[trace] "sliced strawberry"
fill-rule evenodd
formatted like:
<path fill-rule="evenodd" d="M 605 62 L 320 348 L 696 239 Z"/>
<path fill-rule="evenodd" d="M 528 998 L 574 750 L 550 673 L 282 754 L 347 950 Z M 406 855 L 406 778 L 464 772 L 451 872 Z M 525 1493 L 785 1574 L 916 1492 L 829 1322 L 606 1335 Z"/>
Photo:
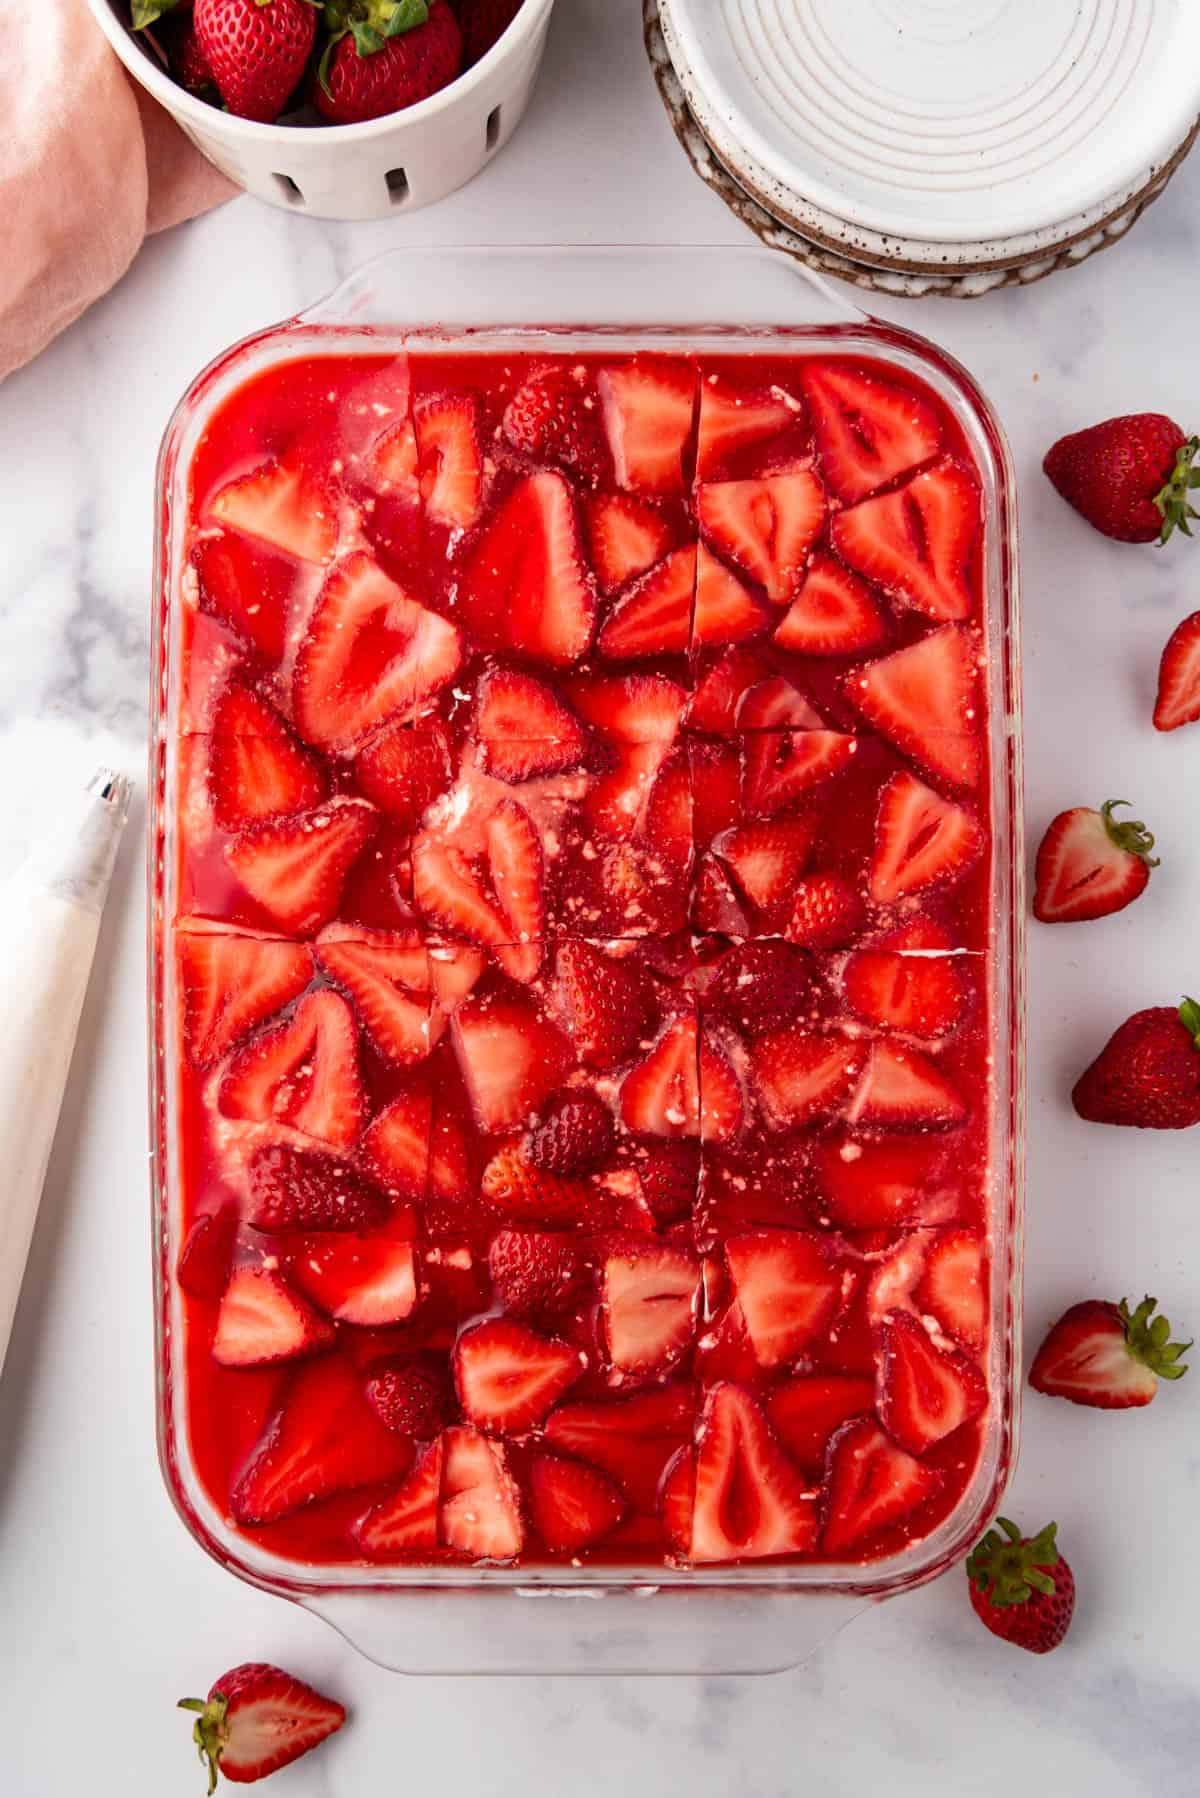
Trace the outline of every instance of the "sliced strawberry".
<path fill-rule="evenodd" d="M 409 1066 L 427 1057 L 443 1020 L 436 1020 L 428 991 L 430 980 L 428 957 L 421 946 L 389 933 L 363 933 L 360 938 L 340 940 L 327 933 L 316 946 L 317 961 L 328 976 L 351 997 L 365 1032 L 381 1055 L 400 1066 Z"/>
<path fill-rule="evenodd" d="M 758 731 L 778 733 L 788 730 L 821 730 L 825 722 L 796 686 L 783 676 L 775 675 L 758 683 L 745 692 L 736 707 L 736 728 L 739 733 Z"/>
<path fill-rule="evenodd" d="M 535 978 L 541 963 L 546 921 L 543 893 L 543 857 L 539 835 L 527 811 L 513 799 L 501 799 L 486 824 L 486 844 L 491 881 L 508 927 L 506 947 L 496 953 L 510 976 L 527 982 Z"/>
<path fill-rule="evenodd" d="M 488 892 L 469 861 L 455 845 L 446 843 L 439 831 L 425 830 L 414 839 L 412 847 L 413 897 L 418 909 L 435 925 L 455 935 L 493 947 L 511 942 L 514 930 L 501 908 Z"/>
<path fill-rule="evenodd" d="M 627 1073 L 620 1090 L 620 1111 L 627 1127 L 636 1133 L 667 1137 L 700 1135 L 699 1037 L 696 1016 L 687 1014 L 670 1022 L 652 1049 Z"/>
<path fill-rule="evenodd" d="M 975 814 L 941 796 L 905 770 L 892 777 L 881 792 L 870 873 L 870 895 L 877 904 L 891 904 L 899 899 L 960 877 L 978 860 L 985 843 L 984 832 Z"/>
<path fill-rule="evenodd" d="M 213 1358 L 223 1366 L 238 1367 L 263 1366 L 325 1350 L 334 1339 L 334 1327 L 301 1296 L 283 1277 L 268 1269 L 243 1266 L 233 1271 L 221 1301 L 212 1347 Z"/>
<path fill-rule="evenodd" d="M 209 1300 L 219 1300 L 225 1291 L 238 1223 L 237 1204 L 225 1204 L 217 1211 L 203 1214 L 192 1223 L 179 1254 L 176 1266 L 176 1280 L 181 1289 L 194 1297 Z"/>
<path fill-rule="evenodd" d="M 970 787 L 977 784 L 982 767 L 982 746 L 978 731 L 978 650 L 970 633 L 959 626 L 947 625 L 857 671 L 847 678 L 846 690 L 851 701 L 873 726 L 928 771 L 955 786 Z"/>
<path fill-rule="evenodd" d="M 729 1275 L 756 1358 L 762 1367 L 775 1368 L 791 1362 L 825 1329 L 838 1303 L 841 1277 L 818 1237 L 800 1231 L 765 1229 L 729 1238 L 724 1246 Z"/>
<path fill-rule="evenodd" d="M 815 815 L 795 814 L 791 816 L 746 825 L 727 832 L 716 845 L 717 853 L 732 872 L 739 889 L 751 903 L 765 911 L 773 911 L 789 898 L 802 871 L 808 862 L 818 823 Z"/>
<path fill-rule="evenodd" d="M 583 1065 L 596 1070 L 608 1070 L 628 1058 L 648 1028 L 652 1014 L 652 997 L 631 963 L 608 955 L 586 942 L 575 940 L 561 944 L 556 955 L 556 974 L 564 1018 L 575 1052 Z"/>
<path fill-rule="evenodd" d="M 963 1121 L 967 1109 L 961 1094 L 928 1057 L 909 1048 L 881 1040 L 872 1044 L 863 1075 L 846 1114 L 850 1122 L 873 1128 L 910 1130 L 949 1128 Z"/>
<path fill-rule="evenodd" d="M 294 814 L 319 804 L 325 795 L 326 783 L 320 764 L 304 750 L 276 711 L 258 696 L 239 684 L 231 684 L 224 692 L 214 714 L 209 756 L 209 790 L 217 823 L 223 830 L 234 832 L 269 817 Z"/>
<path fill-rule="evenodd" d="M 831 527 L 833 547 L 850 566 L 890 594 L 936 620 L 962 620 L 971 613 L 973 601 L 969 562 L 979 530 L 980 504 L 978 488 L 972 476 L 954 462 L 943 459 L 899 489 L 834 515 Z"/>
<path fill-rule="evenodd" d="M 875 1380 L 864 1376 L 829 1374 L 810 1374 L 790 1379 L 774 1389 L 767 1402 L 768 1419 L 787 1452 L 809 1477 L 819 1478 L 823 1470 L 827 1445 L 835 1430 L 851 1419 L 871 1415 L 875 1401 Z"/>
<path fill-rule="evenodd" d="M 454 1378 L 465 1417 L 487 1431 L 519 1435 L 537 1426 L 583 1371 L 583 1359 L 577 1350 L 564 1343 L 544 1338 L 525 1325 L 509 1318 L 493 1318 L 470 1328 L 459 1337 L 454 1353 Z"/>
<path fill-rule="evenodd" d="M 547 1550 L 574 1555 L 604 1538 L 620 1523 L 627 1510 L 626 1500 L 614 1482 L 593 1467 L 542 1452 L 533 1459 L 529 1468 L 530 1504 L 533 1523 Z"/>
<path fill-rule="evenodd" d="M 335 1234 L 312 1236 L 290 1265 L 294 1278 L 322 1310 L 341 1321 L 367 1328 L 377 1328 L 404 1321 L 414 1310 L 418 1296 L 414 1243 L 391 1238 Z"/>
<path fill-rule="evenodd" d="M 250 1203 L 246 1220 L 260 1230 L 278 1233 L 317 1230 L 360 1232 L 383 1222 L 392 1208 L 389 1195 L 347 1161 L 326 1152 L 303 1150 L 279 1143 L 262 1146 L 254 1152 L 249 1165 Z"/>
<path fill-rule="evenodd" d="M 725 463 L 738 452 L 763 443 L 792 426 L 801 412 L 800 403 L 776 388 L 751 388 L 717 374 L 709 374 L 700 381 L 696 475 L 698 481 L 710 481 L 722 474 Z"/>
<path fill-rule="evenodd" d="M 688 744 L 688 751 L 695 841 L 701 844 L 711 843 L 714 837 L 738 824 L 741 819 L 740 783 L 741 778 L 740 761 L 733 743 L 697 740 Z"/>
<path fill-rule="evenodd" d="M 740 643 L 764 631 L 771 621 L 767 610 L 721 560 L 712 554 L 704 544 L 700 544 L 695 555 L 695 591 L 692 621 L 691 643 L 698 648 Z"/>
<path fill-rule="evenodd" d="M 700 1146 L 695 1140 L 679 1139 L 643 1144 L 635 1164 L 643 1197 L 658 1228 L 677 1222 L 689 1216 L 697 1202 L 700 1173 Z"/>
<path fill-rule="evenodd" d="M 373 1119 L 364 1136 L 361 1147 L 362 1160 L 386 1191 L 404 1202 L 421 1203 L 426 1197 L 430 1176 L 430 1138 L 433 1111 L 432 1096 L 424 1089 L 400 1093 Z M 465 1153 L 462 1166 L 463 1186 L 466 1179 Z"/>
<path fill-rule="evenodd" d="M 509 1561 L 520 1553 L 525 1543 L 518 1488 L 510 1473 L 504 1449 L 467 1425 L 448 1429 L 443 1438 L 442 1496 L 439 1517 L 439 1538 L 444 1545 L 479 1560 Z"/>
<path fill-rule="evenodd" d="M 440 1439 L 429 1445 L 412 1471 L 390 1496 L 381 1501 L 351 1527 L 354 1540 L 362 1551 L 374 1560 L 432 1555 L 439 1546 L 438 1518 L 441 1492 L 444 1449 Z"/>
<path fill-rule="evenodd" d="M 637 1511 L 653 1512 L 657 1507 L 659 1487 L 664 1469 L 691 1434 L 694 1406 L 693 1388 L 680 1382 L 652 1388 L 633 1397 L 613 1402 L 567 1404 L 552 1412 L 545 1425 L 545 1439 L 555 1448 L 603 1469 L 617 1481 Z"/>
<path fill-rule="evenodd" d="M 198 1066 L 209 1066 L 257 1025 L 288 1005 L 310 982 L 313 966 L 311 951 L 303 944 L 221 933 L 180 930 L 177 941 L 185 1039 Z"/>
<path fill-rule="evenodd" d="M 418 452 L 416 432 L 412 419 L 407 415 L 382 434 L 370 449 L 369 466 L 372 479 L 406 503 L 416 505 L 420 499 Z"/>
<path fill-rule="evenodd" d="M 732 1141 L 740 1133 L 745 1117 L 745 1107 L 740 1082 L 729 1059 L 706 1034 L 702 1033 L 699 1042 L 700 1137 L 703 1143 L 718 1146 Z"/>
<path fill-rule="evenodd" d="M 941 430 L 935 409 L 916 393 L 847 362 L 814 360 L 805 363 L 801 377 L 815 432 L 818 459 L 826 485 L 848 507 L 911 470 L 933 459 L 941 451 Z"/>
<path fill-rule="evenodd" d="M 856 891 L 839 874 L 815 873 L 797 880 L 794 885 L 791 915 L 786 932 L 789 941 L 813 950 L 846 948 L 854 943 L 866 925 L 866 911 Z"/>
<path fill-rule="evenodd" d="M 1188 616 L 1176 627 L 1165 648 L 1161 659 L 1153 720 L 1156 730 L 1169 731 L 1200 719 L 1200 610 Z"/>
<path fill-rule="evenodd" d="M 337 519 L 328 497 L 304 465 L 282 459 L 270 462 L 222 487 L 209 502 L 209 511 L 219 522 L 300 560 L 326 563 L 333 555 L 337 541 Z"/>
<path fill-rule="evenodd" d="M 713 1322 L 698 1341 L 693 1362 L 694 1371 L 706 1388 L 721 1380 L 729 1380 L 744 1386 L 753 1386 L 759 1381 L 761 1369 L 749 1338 L 740 1307 L 734 1299 L 718 1312 Z"/>
<path fill-rule="evenodd" d="M 670 546 L 672 535 L 670 525 L 654 505 L 626 494 L 591 496 L 585 501 L 592 561 L 602 592 L 608 596 L 661 560 Z"/>
<path fill-rule="evenodd" d="M 989 1309 L 988 1270 L 985 1244 L 979 1235 L 970 1230 L 953 1229 L 940 1232 L 929 1247 L 917 1295 L 921 1312 L 932 1314 L 944 1330 L 967 1349 L 981 1351 L 986 1340 Z"/>
<path fill-rule="evenodd" d="M 664 758 L 676 737 L 687 700 L 686 690 L 664 677 L 646 674 L 632 674 L 591 680 L 574 684 L 571 695 L 572 702 L 587 722 L 593 725 L 618 744 L 657 745 Z"/>
<path fill-rule="evenodd" d="M 298 935 L 312 935 L 337 912 L 345 880 L 352 865 L 376 829 L 378 814 L 363 801 L 335 799 L 326 805 L 291 818 L 263 821 L 229 843 L 225 852 L 228 865 L 242 886 L 277 927 Z"/>
<path fill-rule="evenodd" d="M 868 653 L 885 646 L 891 631 L 885 612 L 863 580 L 829 554 L 817 552 L 784 617 L 774 632 L 774 641 L 783 648 L 802 655 L 841 656 Z"/>
<path fill-rule="evenodd" d="M 752 1069 L 769 1121 L 778 1129 L 791 1129 L 829 1119 L 842 1111 L 854 1090 L 867 1056 L 862 1043 L 835 1035 L 816 1034 L 794 1026 L 762 1036 L 753 1046 Z"/>
<path fill-rule="evenodd" d="M 769 598 L 779 604 L 790 600 L 800 584 L 808 554 L 823 528 L 826 512 L 825 494 L 811 469 L 748 480 L 713 483 L 700 486 L 697 492 L 697 512 L 703 535 L 722 555 L 763 587 Z"/>
<path fill-rule="evenodd" d="M 305 1134 L 340 1147 L 349 1147 L 357 1138 L 365 1118 L 365 1104 L 358 1064 L 357 1031 L 353 1015 L 342 997 L 325 989 L 305 995 L 288 1021 L 260 1033 L 233 1056 L 218 1088 L 218 1108 L 224 1116 L 257 1122 L 280 1121 Z"/>
<path fill-rule="evenodd" d="M 245 645 L 260 653 L 271 665 L 280 662 L 286 647 L 291 596 L 297 579 L 294 563 L 226 531 L 200 538 L 192 551 L 191 560 L 197 576 L 200 608 L 232 629 Z"/>
<path fill-rule="evenodd" d="M 561 475 L 545 470 L 519 480 L 499 506 L 468 555 L 461 575 L 458 597 L 463 619 L 479 648 L 509 652 L 552 665 L 568 665 L 583 656 L 591 641 L 595 620 L 595 598 L 584 566 L 572 492 Z"/>
<path fill-rule="evenodd" d="M 486 968 L 486 958 L 481 950 L 464 944 L 438 942 L 428 945 L 428 971 L 436 1007 L 449 1015 L 473 990 Z"/>
<path fill-rule="evenodd" d="M 580 768 L 589 753 L 589 738 L 581 723 L 551 688 L 527 673 L 506 669 L 493 669 L 479 684 L 475 727 L 487 771 L 502 781 L 514 782 Z"/>
<path fill-rule="evenodd" d="M 740 703 L 747 692 L 767 678 L 770 671 L 759 650 L 746 647 L 736 647 L 725 652 L 711 667 L 696 686 L 688 706 L 687 723 L 691 729 L 723 735 L 733 731 Z"/>
<path fill-rule="evenodd" d="M 416 830 L 427 807 L 447 789 L 451 782 L 450 750 L 444 734 L 440 729 L 399 725 L 387 729 L 364 748 L 355 759 L 355 778 L 362 793 L 402 828 L 409 831 Z"/>
<path fill-rule="evenodd" d="M 1155 838 L 1139 820 L 1116 820 L 1114 810 L 1127 802 L 1109 800 L 1098 810 L 1078 806 L 1055 816 L 1039 848 L 1036 863 L 1034 914 L 1040 921 L 1051 922 L 1086 920 L 1107 915 L 1123 909 L 1144 891 L 1156 859 L 1151 854 Z"/>
<path fill-rule="evenodd" d="M 559 1087 L 574 1061 L 570 1042 L 532 1001 L 512 991 L 473 995 L 458 1008 L 451 1023 L 455 1048 L 479 1128 L 489 1132 L 517 1127 Z"/>
<path fill-rule="evenodd" d="M 887 1315 L 881 1331 L 879 1415 L 887 1431 L 904 1448 L 919 1455 L 987 1408 L 987 1385 L 977 1365 L 963 1354 L 938 1350 L 920 1321 L 908 1311 L 895 1310 Z"/>
<path fill-rule="evenodd" d="M 693 544 L 675 550 L 639 579 L 622 595 L 601 630 L 596 644 L 601 654 L 613 660 L 629 659 L 685 652 L 690 641 L 693 595 L 696 586 L 697 554 Z"/>
<path fill-rule="evenodd" d="M 448 683 L 459 667 L 463 646 L 452 622 L 422 606 L 363 552 L 356 552 L 332 569 L 323 586 L 298 653 L 293 680 L 293 707 L 297 726 L 305 740 L 327 750 L 351 750 L 380 725 L 406 717 Z"/>
<path fill-rule="evenodd" d="M 742 790 L 746 809 L 760 816 L 773 816 L 791 808 L 815 787 L 826 783 L 849 767 L 858 749 L 858 739 L 850 734 L 822 729 L 799 729 L 793 730 L 748 732 L 741 737 L 743 779 Z"/>
<path fill-rule="evenodd" d="M 939 1490 L 940 1475 L 908 1454 L 870 1418 L 845 1423 L 831 1438 L 827 1451 L 821 1546 L 827 1555 L 845 1554 L 911 1513 Z"/>
<path fill-rule="evenodd" d="M 678 1451 L 661 1483 L 660 1511 L 663 1534 L 672 1552 L 678 1557 L 686 1560 L 690 1552 L 695 1498 L 695 1450 L 691 1447 Z"/>
<path fill-rule="evenodd" d="M 233 1517 L 242 1524 L 259 1525 L 278 1521 L 306 1505 L 342 1491 L 404 1477 L 412 1462 L 412 1443 L 386 1429 L 366 1402 L 356 1371 L 340 1356 L 329 1356 L 300 1366 L 289 1381 L 280 1403 L 230 1493 L 229 1506 Z"/>
<path fill-rule="evenodd" d="M 690 923 L 698 932 L 744 935 L 750 932 L 750 923 L 725 871 L 711 852 L 699 862 L 692 898 Z"/>
<path fill-rule="evenodd" d="M 901 954 L 885 950 L 858 950 L 847 959 L 842 972 L 842 988 L 847 1005 L 856 1015 L 877 1028 L 927 1038 L 936 1038 L 950 1033 L 961 1019 L 966 999 L 963 978 L 953 956 Z"/>
<path fill-rule="evenodd" d="M 550 1225 L 596 1228 L 613 1221 L 615 1199 L 604 1188 L 583 1179 L 556 1174 L 535 1165 L 516 1145 L 508 1144 L 497 1151 L 483 1171 L 480 1192 L 481 1199 L 504 1218 L 517 1223 L 539 1222 Z"/>
<path fill-rule="evenodd" d="M 601 1287 L 606 1344 L 613 1367 L 622 1372 L 640 1374 L 662 1371 L 679 1360 L 694 1333 L 699 1287 L 699 1270 L 692 1257 L 652 1240 L 645 1245 L 607 1256 L 602 1267 Z"/>
<path fill-rule="evenodd" d="M 685 488 L 685 458 L 691 440 L 696 398 L 696 377 L 685 362 L 643 354 L 623 366 L 602 369 L 598 377 L 605 426 L 619 487 L 659 494 L 682 493 Z"/>
<path fill-rule="evenodd" d="M 786 942 L 766 940 L 739 944 L 727 951 L 716 965 L 705 994 L 705 1011 L 723 1018 L 748 1035 L 757 1036 L 792 1022 L 811 1008 L 814 989 L 811 964 L 804 951 Z"/>
<path fill-rule="evenodd" d="M 1119 1304 L 1091 1299 L 1072 1306 L 1051 1327 L 1034 1360 L 1029 1379 L 1034 1390 L 1094 1408 L 1117 1409 L 1146 1406 L 1155 1398 L 1159 1377 L 1174 1381 L 1188 1371 L 1180 1358 L 1192 1344 L 1171 1342 L 1169 1320 L 1155 1313 L 1156 1301 L 1148 1296 L 1132 1311 L 1124 1298 Z"/>
<path fill-rule="evenodd" d="M 498 1297 L 506 1312 L 520 1316 L 535 1316 L 560 1310 L 577 1296 L 583 1268 L 578 1248 L 569 1236 L 557 1232 L 516 1228 L 498 1230 L 488 1249 L 488 1268 Z"/>
<path fill-rule="evenodd" d="M 207 1701 L 196 1699 L 181 1700 L 179 1708 L 198 1713 L 192 1736 L 209 1775 L 211 1790 L 216 1791 L 218 1769 L 229 1782 L 250 1783 L 267 1776 L 304 1755 L 341 1727 L 347 1717 L 344 1707 L 278 1667 L 263 1663 L 245 1663 L 220 1675 L 210 1689 Z"/>
<path fill-rule="evenodd" d="M 606 471 L 605 445 L 591 384 L 586 369 L 551 366 L 533 373 L 514 394 L 504 412 L 502 427 L 504 436 L 513 447 L 536 462 L 564 467 L 585 483 L 595 485 Z"/>
<path fill-rule="evenodd" d="M 838 1134 L 816 1145 L 813 1167 L 821 1204 L 838 1227 L 857 1231 L 939 1221 L 955 1217 L 961 1202 L 964 1183 L 961 1157 L 952 1141 L 917 1137 L 872 1142 Z"/>
<path fill-rule="evenodd" d="M 482 494 L 482 459 L 475 396 L 463 392 L 425 397 L 414 404 L 413 415 L 418 454 L 420 489 L 429 518 L 456 531 L 470 529 L 480 514 Z"/>
<path fill-rule="evenodd" d="M 759 1406 L 749 1394 L 729 1382 L 711 1388 L 698 1426 L 694 1507 L 688 1559 L 701 1564 L 809 1552 L 816 1544 L 817 1508 L 800 1475 L 776 1442 Z"/>

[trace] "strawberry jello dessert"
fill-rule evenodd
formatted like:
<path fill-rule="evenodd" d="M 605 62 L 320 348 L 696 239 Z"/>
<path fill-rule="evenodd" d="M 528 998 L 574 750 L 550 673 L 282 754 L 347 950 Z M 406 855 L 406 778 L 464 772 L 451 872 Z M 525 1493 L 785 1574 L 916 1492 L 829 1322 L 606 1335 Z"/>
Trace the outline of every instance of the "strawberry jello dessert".
<path fill-rule="evenodd" d="M 906 369 L 838 353 L 466 351 L 426 346 L 406 356 L 303 354 L 256 373 L 215 408 L 191 458 L 170 677 L 162 1041 L 172 1099 L 171 1283 L 188 1451 L 212 1513 L 256 1549 L 311 1567 L 478 1564 L 710 1568 L 741 1562 L 879 1563 L 932 1533 L 958 1507 L 976 1474 L 992 1411 L 994 1038 L 990 669 L 980 471 L 954 413 Z"/>

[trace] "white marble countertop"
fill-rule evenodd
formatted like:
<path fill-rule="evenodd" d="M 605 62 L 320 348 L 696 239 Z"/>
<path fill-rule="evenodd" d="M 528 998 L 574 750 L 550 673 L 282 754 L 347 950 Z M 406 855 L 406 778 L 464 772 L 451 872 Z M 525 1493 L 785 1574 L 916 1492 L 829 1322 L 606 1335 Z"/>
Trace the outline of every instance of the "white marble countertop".
<path fill-rule="evenodd" d="M 166 1500 L 155 1459 L 148 1242 L 140 815 L 135 814 L 116 882 L 0 1397 L 0 1604 L 6 1650 L 0 1692 L 5 1798 L 59 1798 L 69 1792 L 154 1798 L 201 1789 L 176 1700 L 242 1658 L 276 1659 L 341 1695 L 357 1714 L 342 1736 L 268 1788 L 294 1797 L 365 1798 L 387 1791 L 653 1798 L 790 1798 L 797 1792 L 963 1798 L 1021 1790 L 1094 1798 L 1173 1798 L 1195 1788 L 1200 1711 L 1197 1655 L 1200 1371 L 1142 1413 L 1108 1416 L 1027 1395 L 1022 1455 L 1006 1507 L 1033 1525 L 1055 1516 L 1081 1590 L 1073 1634 L 1044 1661 L 998 1645 L 973 1620 L 960 1573 L 860 1617 L 802 1669 L 762 1679 L 405 1681 L 364 1662 L 319 1620 L 230 1579 L 191 1542 Z M 1165 861 L 1134 912 L 1090 926 L 1030 931 L 1030 1107 L 1026 1314 L 1031 1349 L 1052 1316 L 1078 1297 L 1157 1294 L 1177 1324 L 1200 1332 L 1200 1227 L 1195 1136 L 1108 1131 L 1076 1121 L 1066 1099 L 1072 1077 L 1125 1013 L 1196 989 L 1200 729 L 1161 739 L 1148 724 L 1157 656 L 1173 623 L 1200 602 L 1200 549 L 1179 541 L 1166 552 L 1109 545 L 1060 504 L 1039 472 L 1040 454 L 1059 432 L 1122 410 L 1161 409 L 1197 427 L 1200 385 L 1188 345 L 1197 267 L 1200 159 L 1195 157 L 1124 244 L 1042 285 L 967 303 L 879 302 L 876 310 L 941 340 L 971 368 L 998 408 L 1013 443 L 1022 508 L 1028 828 L 1032 843 L 1060 806 L 1127 796 L 1158 830 Z M 144 756 L 153 466 L 165 418 L 193 372 L 231 340 L 307 303 L 372 252 L 409 242 L 744 242 L 742 231 L 689 171 L 661 111 L 642 53 L 635 0 L 562 0 L 539 93 L 517 139 L 474 185 L 436 209 L 369 226 L 324 226 L 243 200 L 151 244 L 120 288 L 0 393 L 0 771 L 4 859 L 37 814 L 102 754 L 140 774 Z"/>

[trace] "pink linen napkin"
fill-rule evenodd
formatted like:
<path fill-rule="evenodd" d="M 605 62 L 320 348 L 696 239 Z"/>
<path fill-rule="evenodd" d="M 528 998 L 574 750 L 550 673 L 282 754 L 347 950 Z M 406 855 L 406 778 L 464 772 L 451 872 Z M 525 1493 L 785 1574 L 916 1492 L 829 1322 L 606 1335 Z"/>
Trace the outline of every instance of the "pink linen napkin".
<path fill-rule="evenodd" d="M 148 234 L 196 215 L 234 193 L 232 185 L 201 157 L 167 113 L 130 80 L 82 0 L 41 0 L 36 6 L 0 2 L 0 219 L 4 220 L 6 253 L 0 260 L 0 379 L 33 356 L 122 276 Z"/>

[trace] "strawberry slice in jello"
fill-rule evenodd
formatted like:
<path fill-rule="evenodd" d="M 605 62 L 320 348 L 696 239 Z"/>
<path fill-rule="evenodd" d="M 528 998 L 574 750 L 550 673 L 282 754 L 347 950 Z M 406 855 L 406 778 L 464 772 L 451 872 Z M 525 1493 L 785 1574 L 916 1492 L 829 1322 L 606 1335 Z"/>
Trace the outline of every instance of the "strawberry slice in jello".
<path fill-rule="evenodd" d="M 853 569 L 897 599 L 936 620 L 965 620 L 974 608 L 970 563 L 979 530 L 980 502 L 977 482 L 956 462 L 943 459 L 898 489 L 862 502 L 834 516 L 831 527 L 832 547 Z"/>
<path fill-rule="evenodd" d="M 786 385 L 759 379 L 757 368 L 753 380 L 725 373 L 705 373 L 700 380 L 697 431 L 696 479 L 703 483 L 753 475 L 801 457 L 809 447 L 809 430 L 803 402 Z"/>
<path fill-rule="evenodd" d="M 658 495 L 684 493 L 693 453 L 697 384 L 695 369 L 686 361 L 643 354 L 624 365 L 602 369 L 598 377 L 604 424 L 618 485 L 628 491 Z"/>
<path fill-rule="evenodd" d="M 809 360 L 802 369 L 801 382 L 815 432 L 818 465 L 826 486 L 849 507 L 936 457 L 942 446 L 942 433 L 935 407 L 912 390 L 844 360 Z"/>
<path fill-rule="evenodd" d="M 329 562 L 336 548 L 338 531 L 336 508 L 328 490 L 299 456 L 268 462 L 222 487 L 209 501 L 209 513 L 214 519 L 240 533 L 298 560 L 319 563 Z"/>
<path fill-rule="evenodd" d="M 565 667 L 579 660 L 589 648 L 595 629 L 596 605 L 591 576 L 585 564 L 576 501 L 567 480 L 559 473 L 545 471 L 519 478 L 486 520 L 464 559 L 458 590 L 458 614 L 469 637 L 482 650 L 507 652 L 538 663 Z"/>
<path fill-rule="evenodd" d="M 307 987 L 314 973 L 312 954 L 307 945 L 264 936 L 230 934 L 199 919 L 183 919 L 176 934 L 177 964 L 185 1042 L 198 1066 L 210 1065 L 259 1025 L 282 1010 Z"/>
<path fill-rule="evenodd" d="M 749 480 L 701 484 L 695 498 L 702 537 L 715 553 L 762 588 L 767 598 L 779 606 L 791 600 L 800 585 L 809 555 L 822 530 L 826 514 L 826 501 L 822 487 L 810 468 Z"/>
<path fill-rule="evenodd" d="M 284 656 L 292 603 L 298 580 L 295 563 L 256 541 L 249 540 L 230 530 L 201 536 L 190 556 L 196 573 L 199 606 L 234 632 L 245 645 L 262 656 L 269 665 L 277 665 Z"/>
<path fill-rule="evenodd" d="M 975 635 L 961 626 L 948 624 L 907 646 L 873 662 L 847 677 L 847 695 L 866 721 L 934 777 L 955 788 L 971 788 L 978 782 L 983 760 L 977 687 L 981 648 Z"/>
<path fill-rule="evenodd" d="M 695 1488 L 686 1558 L 697 1563 L 725 1562 L 810 1552 L 817 1543 L 817 1507 L 815 1497 L 772 1433 L 760 1407 L 750 1395 L 729 1382 L 711 1388 L 699 1421 L 695 1464 Z"/>
<path fill-rule="evenodd" d="M 344 1148 L 356 1141 L 365 1118 L 365 1102 L 358 1062 L 358 1030 L 352 1010 L 339 994 L 323 989 L 306 994 L 288 1020 L 260 1032 L 233 1055 L 224 1070 L 217 1095 L 217 1107 L 225 1117 L 261 1123 L 275 1119 L 319 1140 Z"/>

